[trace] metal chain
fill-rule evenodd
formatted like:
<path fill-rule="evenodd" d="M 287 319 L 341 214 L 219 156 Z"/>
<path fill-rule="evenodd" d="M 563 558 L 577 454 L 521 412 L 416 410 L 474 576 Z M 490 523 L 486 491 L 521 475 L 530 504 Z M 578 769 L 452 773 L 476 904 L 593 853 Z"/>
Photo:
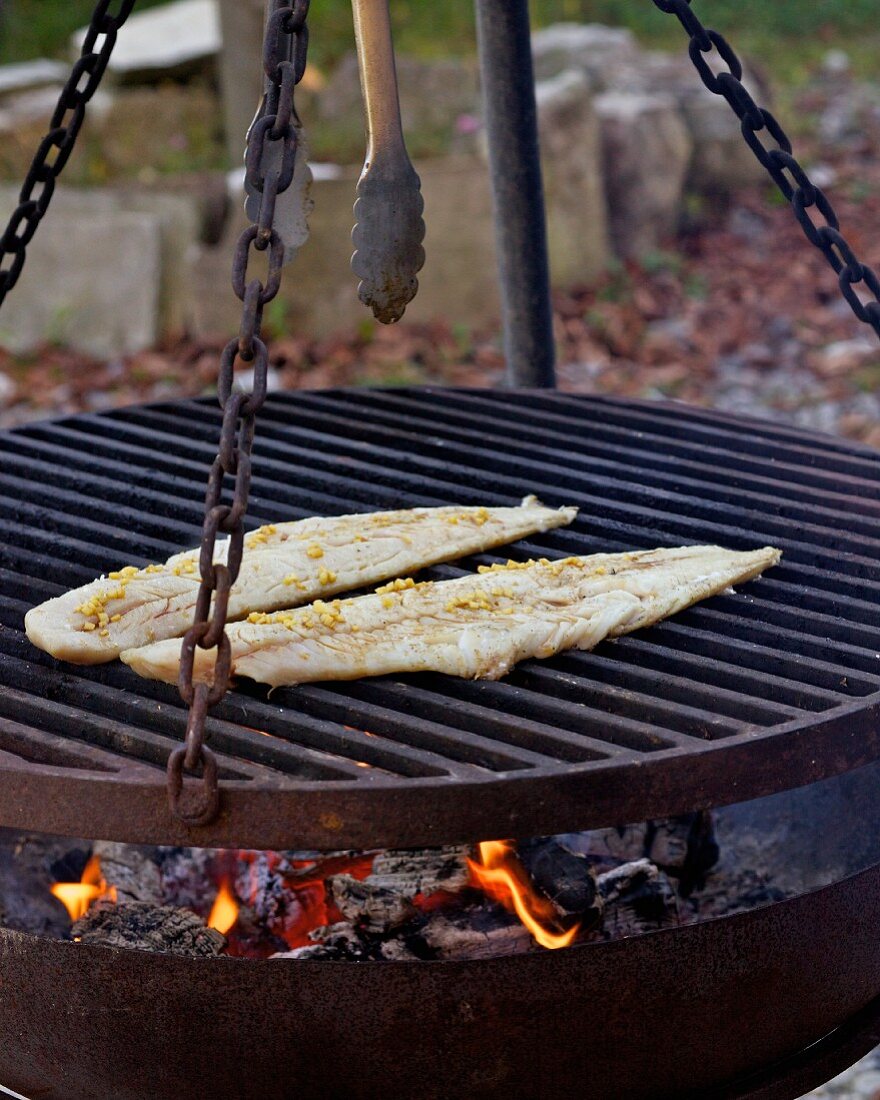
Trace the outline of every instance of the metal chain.
<path fill-rule="evenodd" d="M 80 54 L 61 93 L 50 122 L 50 129 L 40 143 L 19 195 L 19 202 L 0 238 L 0 306 L 17 282 L 25 263 L 26 250 L 50 204 L 56 181 L 69 159 L 85 117 L 86 106 L 96 91 L 110 59 L 120 29 L 130 15 L 136 0 L 118 0 L 118 15 L 109 13 L 116 0 L 97 0 Z"/>
<path fill-rule="evenodd" d="M 292 183 L 297 149 L 296 118 L 293 105 L 294 89 L 305 72 L 309 32 L 306 23 L 311 0 L 272 0 L 266 33 L 263 58 L 268 87 L 264 109 L 249 131 L 245 164 L 248 184 L 262 196 L 258 216 L 239 238 L 233 260 L 232 286 L 243 305 L 240 333 L 227 344 L 220 358 L 218 395 L 223 414 L 219 450 L 209 476 L 199 565 L 201 581 L 193 622 L 182 643 L 179 683 L 180 695 L 190 709 L 184 745 L 171 753 L 167 767 L 169 804 L 173 815 L 191 827 L 211 822 L 219 810 L 217 758 L 205 744 L 207 711 L 225 696 L 231 669 L 231 647 L 226 631 L 229 597 L 240 570 L 244 546 L 244 524 L 251 482 L 251 458 L 256 416 L 267 396 L 268 351 L 260 337 L 263 309 L 279 292 L 285 249 L 273 222 L 276 200 Z M 196 649 L 217 649 L 212 683 L 194 683 Z M 252 393 L 233 392 L 234 371 L 238 363 L 250 364 L 254 373 Z M 196 773 L 202 767 L 200 795 L 183 806 L 184 775 Z M 268 271 L 265 281 L 247 274 L 253 251 L 267 253 Z M 220 533 L 229 535 L 224 564 L 216 561 L 216 540 Z M 222 503 L 225 475 L 235 478 L 231 504 Z"/>
<path fill-rule="evenodd" d="M 828 197 L 809 177 L 804 168 L 793 155 L 791 142 L 777 119 L 766 109 L 757 104 L 742 82 L 743 66 L 730 44 L 716 31 L 706 28 L 691 8 L 691 0 L 654 0 L 656 7 L 677 17 L 690 37 L 689 54 L 705 86 L 728 102 L 740 120 L 745 140 L 792 208 L 808 240 L 821 251 L 837 275 L 841 292 L 859 320 L 869 324 L 880 337 L 880 279 L 873 269 L 861 261 L 840 231 L 839 220 Z M 709 63 L 709 55 L 716 53 L 725 68 L 717 73 Z M 864 286 L 863 296 L 856 288 Z"/>

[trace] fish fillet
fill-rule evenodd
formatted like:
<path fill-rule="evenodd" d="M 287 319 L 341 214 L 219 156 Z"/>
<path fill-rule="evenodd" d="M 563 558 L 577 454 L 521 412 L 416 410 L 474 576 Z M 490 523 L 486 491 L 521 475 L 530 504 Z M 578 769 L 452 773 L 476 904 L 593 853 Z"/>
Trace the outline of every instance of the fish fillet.
<path fill-rule="evenodd" d="M 435 671 L 461 677 L 497 679 L 526 657 L 546 658 L 569 648 L 591 649 L 603 639 L 648 626 L 734 584 L 748 581 L 779 561 L 780 551 L 770 548 L 743 553 L 703 546 L 508 564 L 482 568 L 479 574 L 441 582 L 394 581 L 370 595 L 269 614 L 254 614 L 229 628 L 234 673 L 274 686 L 408 672 Z M 144 677 L 174 682 L 178 674 L 180 642 L 168 641 L 121 653 L 123 661 Z M 197 653 L 196 678 L 211 678 L 214 653 Z"/>
<path fill-rule="evenodd" d="M 369 585 L 570 523 L 578 513 L 575 507 L 547 508 L 531 495 L 517 507 L 445 507 L 308 519 L 263 527 L 247 535 L 240 574 L 232 590 L 228 613 L 231 622 L 253 612 L 267 612 L 308 603 L 312 600 Z M 199 586 L 198 549 L 175 555 L 162 565 L 125 568 L 31 609 L 24 620 L 29 641 L 58 658 L 83 665 L 113 660 L 123 650 L 183 635 L 191 624 Z"/>

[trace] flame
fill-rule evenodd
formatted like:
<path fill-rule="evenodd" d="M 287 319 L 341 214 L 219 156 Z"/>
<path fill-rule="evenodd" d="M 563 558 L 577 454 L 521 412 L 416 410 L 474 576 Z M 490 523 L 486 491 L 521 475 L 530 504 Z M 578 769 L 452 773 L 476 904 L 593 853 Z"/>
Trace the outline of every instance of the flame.
<path fill-rule="evenodd" d="M 93 902 L 103 897 L 113 902 L 117 900 L 116 887 L 107 885 L 102 873 L 99 858 L 93 855 L 86 864 L 79 883 L 55 883 L 50 888 L 51 893 L 63 903 L 69 914 L 71 921 L 76 921 L 85 915 Z"/>
<path fill-rule="evenodd" d="M 547 949 L 557 949 L 569 946 L 580 930 L 579 923 L 562 933 L 554 933 L 547 928 L 559 918 L 550 901 L 537 894 L 515 853 L 511 841 L 489 841 L 479 843 L 480 863 L 467 860 L 474 881 L 488 895 L 516 914 L 538 943 Z"/>
<path fill-rule="evenodd" d="M 208 927 L 215 929 L 225 935 L 232 929 L 238 918 L 239 906 L 231 890 L 228 880 L 224 879 L 222 882 L 207 921 Z"/>

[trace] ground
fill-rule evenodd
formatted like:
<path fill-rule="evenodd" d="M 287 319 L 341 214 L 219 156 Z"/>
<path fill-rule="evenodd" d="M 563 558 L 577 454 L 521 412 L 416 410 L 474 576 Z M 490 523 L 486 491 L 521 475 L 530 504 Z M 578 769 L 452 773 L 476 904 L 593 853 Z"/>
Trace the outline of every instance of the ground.
<path fill-rule="evenodd" d="M 838 293 L 836 277 L 820 254 L 807 243 L 791 212 L 767 184 L 736 196 L 730 208 L 638 264 L 620 265 L 594 284 L 556 293 L 555 304 L 560 386 L 567 390 L 672 399 L 782 419 L 880 445 L 880 346 L 870 329 L 858 322 Z M 366 318 L 359 329 L 320 341 L 287 332 L 269 309 L 267 319 L 274 387 L 288 389 L 352 385 L 392 385 L 437 382 L 450 385 L 493 386 L 501 380 L 503 365 L 497 326 L 477 334 L 449 322 L 384 328 Z M 34 418 L 212 391 L 219 352 L 229 333 L 210 342 L 180 338 L 123 360 L 96 362 L 51 346 L 24 358 L 0 352 L 0 371 L 6 378 L 0 426 L 9 426 Z M 807 135 L 800 141 L 805 161 L 829 187 L 846 235 L 864 261 L 880 263 L 880 130 L 870 106 L 848 122 L 855 136 L 842 139 L 836 130 L 828 147 Z M 850 85 L 828 80 L 815 82 L 787 110 L 787 119 L 809 119 L 829 128 L 854 97 Z"/>
<path fill-rule="evenodd" d="M 880 445 L 880 346 L 872 332 L 853 317 L 826 262 L 807 242 L 788 207 L 770 183 L 738 195 L 726 211 L 697 211 L 692 227 L 639 264 L 621 265 L 593 284 L 555 294 L 560 386 L 569 390 L 673 399 L 791 421 Z M 839 15 L 839 3 L 812 4 L 799 23 L 816 36 L 799 42 L 804 66 L 794 84 L 776 81 L 778 112 L 804 161 L 833 198 L 843 230 L 862 259 L 880 265 L 880 87 L 860 80 L 857 49 L 851 57 L 853 75 L 844 71 L 847 54 L 824 66 L 808 59 L 827 54 L 829 15 Z M 465 386 L 496 385 L 503 369 L 497 325 L 476 334 L 450 320 L 426 327 L 407 323 L 386 330 L 366 317 L 358 329 L 319 341 L 289 332 L 270 306 L 267 314 L 274 387 L 288 389 L 351 385 L 389 385 L 434 382 Z M 159 347 L 122 360 L 99 363 L 54 346 L 20 358 L 0 351 L 0 428 L 41 417 L 212 391 L 220 349 L 231 334 L 219 333 L 215 341 L 194 341 L 183 335 Z M 780 32 L 782 57 L 793 56 L 792 26 L 776 8 L 756 24 L 748 19 L 754 0 L 742 0 L 735 14 L 728 0 L 717 0 L 708 14 L 716 25 L 734 22 L 768 62 L 766 37 L 755 39 L 755 26 Z M 602 0 L 550 0 L 532 5 L 539 19 L 606 15 Z M 395 10 L 403 32 L 418 45 L 426 33 L 421 7 L 398 0 Z M 332 43 L 343 43 L 341 5 L 327 0 L 325 33 Z M 850 0 L 841 29 L 850 36 L 864 24 L 865 3 Z M 631 18 L 639 32 L 668 31 L 667 21 L 647 3 L 653 14 Z M 468 37 L 470 22 L 454 5 L 443 9 L 451 30 Z M 29 0 L 20 0 L 11 28 L 22 27 Z"/>

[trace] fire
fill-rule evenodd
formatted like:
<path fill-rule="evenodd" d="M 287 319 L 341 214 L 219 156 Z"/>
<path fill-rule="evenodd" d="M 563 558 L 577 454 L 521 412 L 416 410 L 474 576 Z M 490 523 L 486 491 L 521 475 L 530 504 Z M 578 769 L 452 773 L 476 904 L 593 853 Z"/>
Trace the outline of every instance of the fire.
<path fill-rule="evenodd" d="M 489 841 L 479 843 L 480 862 L 468 861 L 474 882 L 488 895 L 516 914 L 538 943 L 547 949 L 559 949 L 570 945 L 580 929 L 580 923 L 562 933 L 554 933 L 547 928 L 557 922 L 558 916 L 551 902 L 536 892 L 509 841 Z"/>
<path fill-rule="evenodd" d="M 63 903 L 69 914 L 71 921 L 76 921 L 85 915 L 92 903 L 100 898 L 105 898 L 113 902 L 117 900 L 116 887 L 107 885 L 102 873 L 99 858 L 93 855 L 86 865 L 79 883 L 57 883 L 50 886 L 51 893 Z"/>
<path fill-rule="evenodd" d="M 225 935 L 232 929 L 238 918 L 239 906 L 231 890 L 228 880 L 224 879 L 221 885 L 207 921 L 208 927 L 215 929 Z"/>

